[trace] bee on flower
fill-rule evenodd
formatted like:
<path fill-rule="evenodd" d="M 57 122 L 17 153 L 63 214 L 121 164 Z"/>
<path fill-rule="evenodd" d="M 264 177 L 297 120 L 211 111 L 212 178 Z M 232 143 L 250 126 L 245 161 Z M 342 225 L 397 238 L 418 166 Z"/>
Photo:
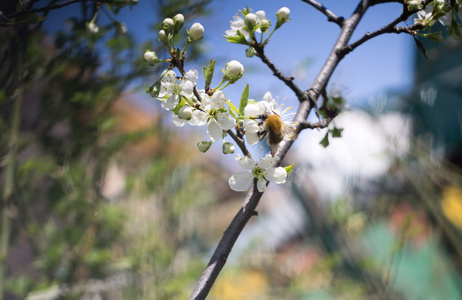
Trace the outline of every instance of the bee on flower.
<path fill-rule="evenodd" d="M 262 101 L 256 104 L 249 104 L 246 108 L 246 115 L 249 119 L 244 125 L 250 128 L 255 128 L 256 119 L 259 119 L 258 126 L 258 130 L 247 130 L 246 135 L 249 135 L 248 139 L 254 140 L 254 136 L 258 137 L 259 140 L 263 140 L 267 136 L 267 141 L 270 146 L 272 156 L 275 156 L 279 144 L 284 140 L 291 141 L 296 139 L 298 135 L 295 128 L 295 124 L 291 123 L 290 118 L 293 114 L 287 112 L 292 109 L 289 107 L 282 109 L 283 105 L 279 105 L 272 97 L 271 93 L 267 92 L 264 96 Z M 249 126 L 250 123 L 253 127 Z"/>

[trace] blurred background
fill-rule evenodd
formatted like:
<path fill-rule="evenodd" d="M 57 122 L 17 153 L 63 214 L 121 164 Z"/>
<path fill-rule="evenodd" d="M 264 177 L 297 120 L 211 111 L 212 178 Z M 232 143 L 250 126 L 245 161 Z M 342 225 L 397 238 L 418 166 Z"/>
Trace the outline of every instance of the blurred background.
<path fill-rule="evenodd" d="M 245 67 L 244 77 L 223 91 L 236 105 L 247 82 L 250 86 L 250 98 L 260 100 L 267 91 L 297 108 L 296 97 L 255 58 L 245 58 L 245 47 L 227 43 L 223 36 L 233 16 L 246 5 L 254 11 L 263 10 L 274 23 L 277 9 L 286 5 L 291 11 L 291 21 L 281 27 L 272 37 L 265 53 L 285 75 L 293 75 L 301 88 L 307 90 L 323 65 L 340 31 L 337 25 L 328 22 L 324 16 L 302 1 L 259 1 L 179 0 L 107 1 L 95 16 L 97 2 L 31 1 L 5 1 L 0 4 L 0 196 L 0 299 L 187 299 L 223 233 L 242 204 L 246 194 L 233 192 L 228 185 L 228 177 L 239 169 L 232 155 L 224 156 L 218 144 L 205 154 L 197 152 L 196 143 L 208 139 L 202 128 L 172 126 L 171 115 L 144 91 L 156 80 L 166 65 L 147 66 L 142 56 L 147 48 L 156 52 L 160 58 L 168 58 L 157 39 L 162 19 L 181 13 L 185 16 L 184 34 L 197 21 L 205 26 L 204 40 L 188 48 L 186 68 L 201 70 L 212 58 L 217 60 L 213 85 L 219 84 L 225 63 L 237 58 Z M 286 185 L 271 185 L 261 200 L 256 217 L 245 227 L 208 299 L 462 299 L 462 66 L 462 42 L 448 37 L 438 44 L 422 38 L 428 59 L 417 49 L 411 36 L 391 35 L 376 37 L 351 53 L 340 63 L 328 87 L 328 92 L 341 93 L 348 104 L 334 122 L 342 137 L 325 139 L 327 130 L 304 130 L 282 164 L 296 164 Z M 372 7 L 359 26 L 353 40 L 394 20 L 401 13 L 402 5 L 394 3 Z M 347 18 L 355 8 L 355 1 L 325 1 L 326 7 Z M 23 13 L 53 4 L 57 9 L 43 9 L 36 13 Z M 89 32 L 87 24 L 93 20 L 99 31 Z M 251 150 L 258 152 L 261 144 Z"/>

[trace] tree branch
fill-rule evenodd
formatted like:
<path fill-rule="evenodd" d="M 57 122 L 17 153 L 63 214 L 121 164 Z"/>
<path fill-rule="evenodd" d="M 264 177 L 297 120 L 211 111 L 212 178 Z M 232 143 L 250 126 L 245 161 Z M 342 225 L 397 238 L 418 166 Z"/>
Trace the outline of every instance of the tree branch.
<path fill-rule="evenodd" d="M 273 75 L 275 76 L 282 81 L 296 94 L 298 99 L 301 101 L 300 99 L 306 100 L 304 92 L 293 82 L 294 78 L 292 77 L 287 77 L 282 74 L 279 70 L 268 58 L 264 53 L 264 46 L 261 45 L 257 43 L 255 43 L 251 46 L 253 46 L 257 54 L 256 54 L 262 61 L 264 63 L 273 71 Z"/>
<path fill-rule="evenodd" d="M 352 51 L 362 44 L 369 40 L 382 34 L 389 33 L 394 33 L 398 34 L 403 33 L 414 35 L 416 34 L 416 30 L 420 30 L 425 27 L 421 24 L 417 23 L 410 26 L 404 27 L 396 27 L 397 24 L 401 22 L 406 20 L 410 15 L 410 13 L 403 13 L 402 15 L 389 24 L 371 33 L 367 33 L 361 38 L 352 44 L 348 45 L 341 49 L 339 49 L 341 55 L 345 55 Z"/>
<path fill-rule="evenodd" d="M 293 82 L 293 78 L 284 76 L 265 55 L 263 50 L 263 46 L 254 43 L 257 54 L 266 65 L 272 70 L 274 75 L 286 84 L 298 97 L 300 104 L 296 114 L 294 120 L 298 122 L 297 129 L 297 133 L 306 128 L 326 128 L 336 115 L 336 114 L 324 119 L 318 123 L 305 122 L 312 109 L 316 106 L 316 102 L 325 89 L 329 80 L 340 61 L 348 52 L 341 52 L 347 45 L 356 27 L 369 6 L 372 4 L 377 4 L 380 0 L 375 1 L 361 0 L 353 14 L 349 19 L 342 21 L 342 29 L 335 45 L 322 69 L 316 78 L 309 90 L 303 92 Z M 224 265 L 234 244 L 248 220 L 255 214 L 255 209 L 262 195 L 257 189 L 254 180 L 253 190 L 248 194 L 245 203 L 245 208 L 241 208 L 229 226 L 224 233 L 213 255 L 189 299 L 205 299 Z M 276 154 L 279 158 L 277 165 L 279 165 L 292 145 L 293 141 L 284 141 L 280 146 Z M 316 2 L 312 0 L 303 1 L 315 6 Z M 330 14 L 326 9 L 324 14 Z M 384 0 L 381 2 L 390 2 Z"/>
<path fill-rule="evenodd" d="M 335 117 L 328 117 L 330 118 L 326 118 L 317 123 L 307 122 L 307 121 L 299 123 L 300 129 L 300 131 L 304 129 L 322 129 L 328 127 L 330 123 L 334 118 Z"/>
<path fill-rule="evenodd" d="M 232 130 L 228 130 L 227 132 L 236 143 L 239 147 L 244 155 L 247 156 L 249 155 L 249 153 L 245 145 L 244 140 L 238 137 Z"/>
<path fill-rule="evenodd" d="M 336 15 L 325 7 L 325 6 L 318 2 L 314 0 L 302 0 L 302 2 L 304 2 L 312 6 L 319 11 L 324 14 L 327 18 L 329 22 L 331 22 L 335 23 L 341 27 L 343 26 L 344 18 Z"/>
<path fill-rule="evenodd" d="M 256 214 L 255 209 L 263 193 L 258 192 L 256 183 L 254 180 L 253 190 L 248 193 L 245 201 L 246 205 L 242 207 L 234 218 L 229 226 L 225 231 L 222 238 L 219 243 L 206 268 L 195 287 L 189 299 L 190 300 L 201 300 L 206 298 L 217 277 L 222 269 L 237 239 L 250 218 Z"/>

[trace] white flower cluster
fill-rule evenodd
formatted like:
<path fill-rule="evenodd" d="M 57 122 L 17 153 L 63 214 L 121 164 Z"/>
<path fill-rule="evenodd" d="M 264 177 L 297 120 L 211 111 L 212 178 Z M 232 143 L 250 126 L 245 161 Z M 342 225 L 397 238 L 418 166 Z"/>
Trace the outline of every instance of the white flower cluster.
<path fill-rule="evenodd" d="M 268 42 L 269 38 L 274 32 L 277 29 L 290 20 L 289 16 L 290 12 L 289 8 L 283 7 L 276 12 L 276 17 L 277 19 L 276 24 L 272 31 L 263 42 L 263 38 L 265 32 L 266 34 L 271 26 L 271 21 L 266 18 L 266 12 L 262 10 L 252 13 L 250 9 L 247 8 L 241 11 L 240 10 L 242 16 L 238 15 L 234 16 L 231 22 L 231 29 L 226 31 L 226 37 L 229 42 L 247 45 L 251 46 L 246 51 L 246 57 L 253 57 L 256 53 L 253 47 L 257 39 L 254 34 L 257 33 L 261 35 L 261 44 L 264 45 Z"/>
<path fill-rule="evenodd" d="M 234 83 L 242 77 L 244 72 L 244 66 L 236 60 L 229 61 L 222 70 L 224 74 L 221 83 L 214 88 L 210 88 L 215 61 L 211 62 L 208 68 L 204 68 L 205 89 L 200 89 L 196 87 L 200 74 L 194 69 L 184 72 L 184 54 L 189 44 L 202 38 L 205 30 L 200 23 L 194 23 L 188 31 L 188 37 L 183 50 L 175 49 L 175 37 L 184 24 L 184 18 L 180 13 L 172 18 L 166 18 L 159 33 L 159 40 L 168 48 L 171 58 L 164 60 L 158 58 L 155 52 L 148 50 L 144 53 L 144 58 L 150 67 L 162 62 L 170 63 L 169 67 L 163 71 L 159 79 L 148 88 L 147 92 L 160 101 L 163 108 L 171 112 L 173 124 L 179 127 L 189 124 L 193 126 L 205 126 L 210 141 L 202 141 L 197 144 L 199 151 L 206 152 L 216 140 L 223 140 L 222 150 L 224 154 L 234 153 L 235 149 L 233 143 L 224 140 L 230 130 L 234 128 L 240 137 L 244 137 L 248 144 L 255 145 L 260 139 L 259 133 L 263 130 L 262 122 L 257 121 L 268 114 L 277 114 L 279 118 L 283 119 L 288 109 L 282 110 L 269 92 L 265 94 L 262 101 L 248 100 L 248 86 L 244 90 L 239 109 L 230 102 L 223 90 L 227 86 Z M 269 153 L 257 163 L 249 156 L 238 155 L 236 159 L 241 167 L 251 171 L 235 174 L 229 180 L 229 186 L 236 191 L 247 191 L 256 180 L 258 191 L 264 192 L 268 181 L 279 183 L 285 182 L 288 173 L 285 167 L 273 167 L 279 159 Z M 245 26 L 257 26 L 260 31 L 270 26 L 269 21 L 265 19 L 265 13 L 261 11 L 254 14 L 246 14 Z M 278 22 L 287 22 L 289 14 L 288 9 L 282 8 L 278 13 Z M 180 74 L 176 73 L 173 68 L 177 68 Z"/>

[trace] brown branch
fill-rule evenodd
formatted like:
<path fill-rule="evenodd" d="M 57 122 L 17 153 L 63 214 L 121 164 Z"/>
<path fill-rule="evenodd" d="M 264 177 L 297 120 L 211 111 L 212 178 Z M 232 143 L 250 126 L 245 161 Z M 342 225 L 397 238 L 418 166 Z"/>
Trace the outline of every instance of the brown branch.
<path fill-rule="evenodd" d="M 416 30 L 420 30 L 424 28 L 424 25 L 417 23 L 410 26 L 404 27 L 396 27 L 397 24 L 401 22 L 406 20 L 409 16 L 406 17 L 406 14 L 403 14 L 395 20 L 389 24 L 371 33 L 367 33 L 361 38 L 352 44 L 348 45 L 338 51 L 341 55 L 345 55 L 352 51 L 362 44 L 371 39 L 380 35 L 387 33 L 394 33 L 398 34 L 402 33 L 406 33 L 414 36 L 416 34 Z"/>
<path fill-rule="evenodd" d="M 356 9 L 350 18 L 342 22 L 342 29 L 335 45 L 322 69 L 316 78 L 309 90 L 303 92 L 293 82 L 293 78 L 284 76 L 264 54 L 263 47 L 254 42 L 254 47 L 258 55 L 265 64 L 272 70 L 274 75 L 282 81 L 295 92 L 300 102 L 294 121 L 298 121 L 297 133 L 306 128 L 326 128 L 336 115 L 334 112 L 328 117 L 317 123 L 306 122 L 308 115 L 316 105 L 317 100 L 323 92 L 336 67 L 342 59 L 347 53 L 341 53 L 341 49 L 346 47 L 357 25 L 370 5 L 382 2 L 391 2 L 386 0 L 360 0 Z M 224 233 L 213 255 L 189 299 L 205 299 L 224 265 L 234 244 L 246 223 L 255 213 L 255 209 L 262 195 L 257 189 L 254 181 L 253 189 L 247 196 L 245 208 L 241 208 L 229 226 Z M 276 155 L 280 158 L 276 165 L 279 165 L 292 145 L 293 141 L 286 141 L 280 146 Z M 314 1 L 308 1 L 314 3 Z"/>
<path fill-rule="evenodd" d="M 348 43 L 356 27 L 370 5 L 369 0 L 361 0 L 351 17 L 343 22 L 342 29 L 336 43 L 323 67 L 313 83 L 310 89 L 305 92 L 305 99 L 309 100 L 301 102 L 296 114 L 294 120 L 300 124 L 305 124 L 309 114 L 316 104 L 317 100 L 325 89 L 335 69 L 341 60 L 346 54 L 340 55 L 339 50 L 345 47 Z M 280 146 L 276 154 L 281 160 L 283 159 L 293 143 L 293 141 L 287 141 Z M 303 129 L 303 126 L 297 126 L 297 134 Z"/>
<path fill-rule="evenodd" d="M 262 61 L 264 63 L 268 66 L 271 71 L 273 71 L 273 75 L 275 76 L 282 81 L 296 94 L 298 99 L 302 101 L 301 99 L 306 100 L 304 92 L 293 82 L 294 78 L 295 77 L 287 77 L 282 74 L 279 70 L 269 59 L 264 53 L 264 46 L 261 45 L 255 42 L 252 45 L 255 50 L 257 54 L 256 54 Z"/>
<path fill-rule="evenodd" d="M 242 152 L 245 156 L 249 156 L 249 152 L 246 147 L 245 144 L 244 140 L 238 137 L 232 130 L 228 130 L 227 132 L 236 143 L 238 145 Z"/>
<path fill-rule="evenodd" d="M 304 2 L 312 6 L 319 11 L 324 14 L 327 18 L 329 22 L 331 22 L 335 23 L 341 27 L 343 26 L 344 18 L 336 15 L 325 7 L 325 6 L 318 2 L 314 0 L 302 0 L 302 2 Z"/>
<path fill-rule="evenodd" d="M 410 26 L 402 27 L 396 27 L 396 25 L 407 20 L 410 16 L 422 10 L 433 1 L 429 0 L 426 0 L 423 5 L 423 9 L 415 11 L 409 11 L 405 5 L 403 4 L 403 13 L 397 18 L 393 21 L 387 25 L 371 33 L 367 33 L 361 38 L 355 42 L 351 44 L 346 46 L 342 49 L 339 50 L 341 55 L 345 55 L 352 51 L 359 46 L 369 40 L 373 38 L 382 34 L 389 33 L 397 33 L 395 34 L 406 33 L 415 36 L 417 31 L 425 28 L 424 24 L 417 23 Z M 402 1 L 375 0 L 371 0 L 371 6 L 388 2 L 396 2 L 403 3 Z"/>
<path fill-rule="evenodd" d="M 316 123 L 304 121 L 305 122 L 301 122 L 298 124 L 299 130 L 300 131 L 306 129 L 322 129 L 328 127 L 331 122 L 338 114 L 337 112 L 333 112 L 331 116 L 327 117 Z"/>

